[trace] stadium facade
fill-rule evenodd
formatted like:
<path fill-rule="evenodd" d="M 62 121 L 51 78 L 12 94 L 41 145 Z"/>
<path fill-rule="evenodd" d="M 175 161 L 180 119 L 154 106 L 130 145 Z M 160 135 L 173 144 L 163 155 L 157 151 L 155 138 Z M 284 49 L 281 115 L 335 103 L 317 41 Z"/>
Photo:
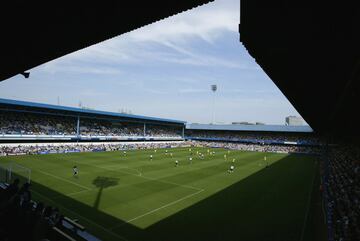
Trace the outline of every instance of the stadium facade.
<path fill-rule="evenodd" d="M 261 125 L 220 125 L 198 124 L 188 124 L 184 121 L 153 117 L 85 109 L 6 99 L 0 99 L 0 114 L 2 123 L 0 131 L 0 142 L 4 143 L 37 142 L 80 142 L 157 141 L 180 141 L 184 140 L 205 141 L 225 141 L 260 144 L 310 145 L 314 143 L 307 141 L 313 134 L 313 130 L 308 126 Z"/>
<path fill-rule="evenodd" d="M 222 125 L 200 124 L 189 124 L 186 126 L 185 139 L 189 140 L 200 141 L 232 142 L 252 144 L 283 145 L 303 145 L 316 146 L 320 145 L 319 139 L 315 135 L 310 126 L 294 126 L 272 125 Z"/>
<path fill-rule="evenodd" d="M 61 106 L 22 101 L 5 99 L 0 99 L 0 115 L 2 124 L 0 130 L 0 142 L 75 142 L 90 141 L 94 142 L 99 141 L 146 141 L 183 140 L 185 125 L 184 121 L 144 116 L 92 110 Z M 172 134 L 167 134 L 168 130 L 172 130 Z M 160 132 L 157 130 L 165 130 Z M 151 131 L 156 128 L 156 131 Z"/>

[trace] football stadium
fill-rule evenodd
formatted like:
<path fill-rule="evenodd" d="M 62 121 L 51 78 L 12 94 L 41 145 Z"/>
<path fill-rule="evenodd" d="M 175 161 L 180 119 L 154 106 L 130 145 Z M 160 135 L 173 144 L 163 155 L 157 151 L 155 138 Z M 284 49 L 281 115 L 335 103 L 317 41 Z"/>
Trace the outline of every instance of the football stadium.
<path fill-rule="evenodd" d="M 28 240 L 33 241 L 148 241 L 303 241 L 307 240 L 328 241 L 360 241 L 360 169 L 358 139 L 359 131 L 354 117 L 358 103 L 360 69 L 359 65 L 360 9 L 354 6 L 320 5 L 298 6 L 294 4 L 242 0 L 240 4 L 239 35 L 241 44 L 310 125 L 197 123 L 160 116 L 142 115 L 88 108 L 74 107 L 0 97 L 0 241 Z M 114 2 L 110 5 L 103 3 L 76 6 L 58 2 L 58 12 L 49 3 L 39 7 L 36 3 L 24 2 L 22 6 L 12 3 L 9 9 L 20 11 L 19 17 L 32 26 L 31 32 L 25 29 L 26 39 L 19 32 L 24 23 L 7 26 L 3 32 L 6 45 L 1 46 L 3 65 L 0 71 L 0 82 L 19 74 L 31 79 L 28 70 L 73 52 L 212 1 L 195 0 L 172 4 L 156 1 L 148 3 L 127 2 L 127 6 Z M 44 32 L 38 19 L 32 13 L 57 28 L 49 28 Z M 215 93 L 217 87 L 213 84 L 210 89 Z M 331 20 L 336 13 L 338 22 Z"/>

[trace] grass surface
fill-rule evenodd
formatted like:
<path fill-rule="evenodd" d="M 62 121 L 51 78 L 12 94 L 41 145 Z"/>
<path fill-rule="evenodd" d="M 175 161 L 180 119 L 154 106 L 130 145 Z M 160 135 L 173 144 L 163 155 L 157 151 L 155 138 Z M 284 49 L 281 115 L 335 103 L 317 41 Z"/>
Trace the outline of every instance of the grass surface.
<path fill-rule="evenodd" d="M 31 178 L 33 198 L 58 207 L 67 216 L 75 218 L 91 232 L 102 240 L 157 241 L 178 241 L 192 240 L 196 241 L 227 240 L 281 240 L 292 241 L 311 240 L 313 230 L 307 226 L 307 221 L 312 215 L 311 203 L 314 184 L 316 180 L 316 159 L 310 156 L 267 153 L 267 160 L 270 164 L 269 168 L 265 168 L 264 153 L 253 152 L 229 151 L 222 149 L 214 149 L 216 155 L 209 155 L 206 148 L 193 148 L 193 164 L 189 163 L 189 148 L 177 148 L 167 151 L 173 153 L 173 157 L 165 154 L 165 149 L 128 151 L 126 156 L 121 152 L 102 152 L 1 157 L 0 163 L 15 162 L 32 170 Z M 78 165 L 79 177 L 73 177 L 72 165 Z M 231 173 L 226 172 L 235 158 L 235 171 Z M 197 157 L 196 150 L 206 154 L 203 160 Z M 179 160 L 179 166 L 175 168 L 175 160 Z M 154 155 L 151 162 L 149 155 Z"/>

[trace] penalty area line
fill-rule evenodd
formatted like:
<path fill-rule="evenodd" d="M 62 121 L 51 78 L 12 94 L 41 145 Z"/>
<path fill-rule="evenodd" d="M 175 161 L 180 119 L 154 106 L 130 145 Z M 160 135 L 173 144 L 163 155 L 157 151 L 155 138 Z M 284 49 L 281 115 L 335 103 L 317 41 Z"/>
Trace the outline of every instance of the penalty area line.
<path fill-rule="evenodd" d="M 118 225 L 112 226 L 114 227 L 112 227 L 108 229 L 113 230 L 122 226 L 149 215 L 158 211 L 162 209 L 166 208 L 182 201 L 198 194 L 206 190 L 204 189 L 202 189 L 194 193 L 188 195 L 184 197 L 169 203 L 164 205 L 160 207 L 147 212 L 141 215 L 135 217 L 126 221 L 125 222 Z"/>
<path fill-rule="evenodd" d="M 115 169 L 111 169 L 104 167 L 87 163 L 82 163 L 82 164 L 95 167 L 98 168 L 110 171 L 118 172 L 121 173 L 136 176 L 145 179 L 149 180 L 154 181 L 160 182 L 172 185 L 177 186 L 194 190 L 199 191 L 204 189 L 201 189 L 196 187 L 185 185 L 180 184 L 163 180 L 149 177 L 142 175 L 140 175 L 132 173 L 126 171 L 120 170 L 118 169 L 125 169 L 123 168 Z"/>
<path fill-rule="evenodd" d="M 83 190 L 75 192 L 67 193 L 63 195 L 67 196 L 74 196 L 82 193 L 94 191 L 96 189 L 92 189 L 88 190 Z"/>
<path fill-rule="evenodd" d="M 47 175 L 60 180 L 67 182 L 82 188 L 87 190 L 89 191 L 92 189 L 88 187 L 82 185 L 68 180 L 63 178 L 49 173 L 44 171 L 38 170 L 34 170 L 37 171 L 45 175 Z"/>

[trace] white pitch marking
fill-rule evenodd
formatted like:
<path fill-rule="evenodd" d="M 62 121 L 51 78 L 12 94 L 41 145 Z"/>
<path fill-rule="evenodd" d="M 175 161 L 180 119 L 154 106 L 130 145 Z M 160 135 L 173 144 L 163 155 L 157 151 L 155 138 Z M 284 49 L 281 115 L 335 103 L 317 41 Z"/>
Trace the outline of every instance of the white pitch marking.
<path fill-rule="evenodd" d="M 125 222 L 110 228 L 110 230 L 112 230 L 122 226 L 126 224 L 141 218 L 156 212 L 160 210 L 175 204 L 189 198 L 198 194 L 204 191 L 206 189 L 201 189 L 194 193 L 186 196 L 184 197 L 169 203 L 158 208 L 152 210 L 143 214 L 126 221 Z"/>
<path fill-rule="evenodd" d="M 66 196 L 73 196 L 77 195 L 81 193 L 88 192 L 90 192 L 96 189 L 91 189 L 89 190 L 83 190 L 75 192 L 70 192 L 72 193 L 63 194 Z"/>
<path fill-rule="evenodd" d="M 123 171 L 121 171 L 117 169 L 111 169 L 100 166 L 95 165 L 87 163 L 81 163 L 83 164 L 106 170 L 112 171 L 116 171 L 127 174 L 140 177 L 146 179 L 150 180 L 155 181 L 161 182 L 169 184 L 186 188 L 192 189 L 197 191 L 204 190 L 199 188 L 198 188 L 186 185 L 184 185 L 167 181 L 161 180 L 154 178 L 147 177 L 142 175 L 140 176 L 129 172 Z"/>
<path fill-rule="evenodd" d="M 142 174 L 139 170 L 133 168 L 125 167 L 120 167 L 117 169 L 126 169 L 133 170 L 137 172 L 140 177 Z"/>
<path fill-rule="evenodd" d="M 74 182 L 68 180 L 58 176 L 51 174 L 47 172 L 42 171 L 37 169 L 38 170 L 34 170 L 37 171 L 45 175 L 47 175 L 58 179 L 72 184 L 88 190 L 91 190 L 91 188 L 84 186 Z"/>
<path fill-rule="evenodd" d="M 310 191 L 308 196 L 307 209 L 305 215 L 304 221 L 301 234 L 300 241 L 302 241 L 304 237 L 303 238 L 305 230 L 307 221 L 307 219 L 310 207 L 311 197 L 312 192 L 314 187 L 314 183 L 316 174 L 315 175 L 316 171 L 316 167 L 315 165 L 315 170 L 313 176 L 310 188 Z"/>
<path fill-rule="evenodd" d="M 66 196 L 73 196 L 83 193 L 88 192 L 95 191 L 99 190 L 96 188 L 94 188 L 90 190 L 83 190 L 75 192 L 70 192 L 72 193 L 63 194 Z M 133 185 L 134 184 L 127 184 L 125 185 L 119 185 L 108 187 L 107 186 L 106 190 L 117 189 L 122 188 Z"/>

